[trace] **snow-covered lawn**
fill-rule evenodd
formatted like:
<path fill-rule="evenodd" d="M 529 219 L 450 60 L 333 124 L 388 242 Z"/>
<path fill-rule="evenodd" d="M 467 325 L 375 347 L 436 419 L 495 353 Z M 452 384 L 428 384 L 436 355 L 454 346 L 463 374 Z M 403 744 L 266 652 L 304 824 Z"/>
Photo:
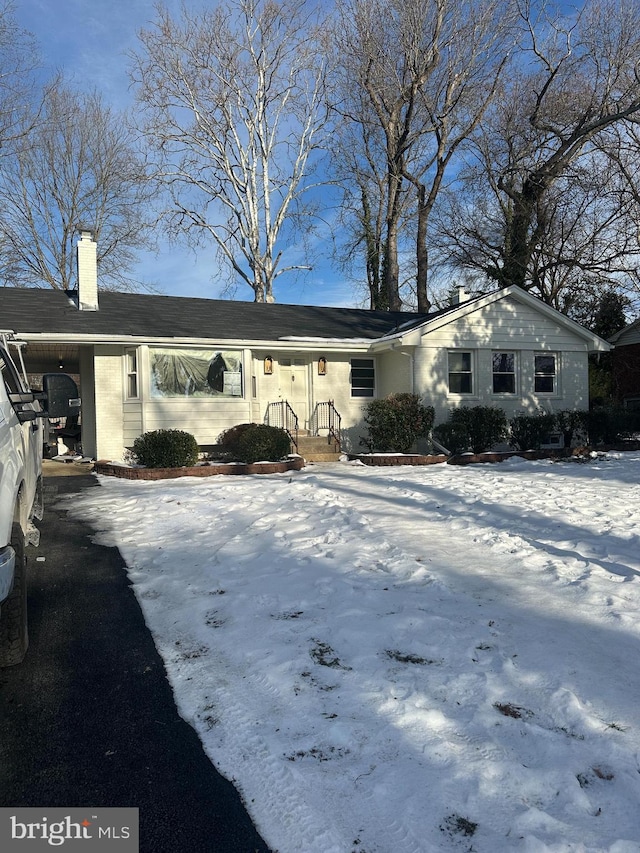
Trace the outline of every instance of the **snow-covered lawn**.
<path fill-rule="evenodd" d="M 310 467 L 294 474 L 143 482 L 100 478 L 101 488 L 84 490 L 68 507 L 94 525 L 98 542 L 118 546 L 171 681 L 180 713 L 195 727 L 214 765 L 236 783 L 265 842 L 280 853 L 427 853 L 431 851 L 609 851 L 623 853 L 640 850 L 640 454 L 611 454 L 585 464 L 513 460 L 497 465 L 370 468 L 354 463 Z"/>

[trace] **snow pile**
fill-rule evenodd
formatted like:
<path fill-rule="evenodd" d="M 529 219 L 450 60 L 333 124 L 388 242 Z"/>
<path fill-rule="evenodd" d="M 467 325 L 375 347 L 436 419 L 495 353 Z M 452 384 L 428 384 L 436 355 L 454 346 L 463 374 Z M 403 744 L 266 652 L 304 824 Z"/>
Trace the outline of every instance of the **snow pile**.
<path fill-rule="evenodd" d="M 101 543 L 118 546 L 168 672 L 181 715 L 195 727 L 212 762 L 237 785 L 258 828 L 269 845 L 281 853 L 425 853 L 432 851 L 610 851 L 640 851 L 640 454 L 610 454 L 584 464 L 511 460 L 500 465 L 373 468 L 355 464 L 310 467 L 293 475 L 135 482 L 100 477 L 101 488 L 87 490 L 68 507 L 91 522 Z"/>

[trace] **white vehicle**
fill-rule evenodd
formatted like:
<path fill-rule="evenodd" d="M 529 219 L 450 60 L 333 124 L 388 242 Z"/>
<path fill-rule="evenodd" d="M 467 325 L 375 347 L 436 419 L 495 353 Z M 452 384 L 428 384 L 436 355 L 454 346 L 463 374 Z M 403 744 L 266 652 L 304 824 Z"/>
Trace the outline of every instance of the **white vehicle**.
<path fill-rule="evenodd" d="M 25 549 L 27 545 L 38 546 L 39 532 L 33 521 L 43 518 L 42 465 L 43 446 L 48 432 L 47 417 L 65 417 L 78 412 L 79 401 L 75 383 L 68 375 L 44 374 L 42 394 L 29 390 L 21 349 L 24 345 L 10 332 L 0 332 L 0 368 L 3 380 L 0 384 L 0 666 L 10 666 L 22 662 L 28 646 L 27 613 L 27 563 Z"/>

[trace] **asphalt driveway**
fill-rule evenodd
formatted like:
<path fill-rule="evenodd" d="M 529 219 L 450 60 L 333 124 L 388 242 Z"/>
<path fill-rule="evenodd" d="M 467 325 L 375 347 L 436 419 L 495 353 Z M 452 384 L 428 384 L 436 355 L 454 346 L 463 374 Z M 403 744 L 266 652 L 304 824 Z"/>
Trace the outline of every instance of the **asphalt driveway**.
<path fill-rule="evenodd" d="M 0 671 L 0 806 L 138 807 L 140 811 L 140 850 L 144 853 L 251 853 L 269 850 L 251 822 L 234 787 L 214 770 L 193 729 L 179 717 L 163 666 L 126 576 L 125 565 L 118 550 L 92 544 L 90 528 L 55 506 L 56 495 L 99 486 L 96 478 L 82 470 L 80 476 L 46 476 L 45 483 L 47 510 L 41 528 L 41 547 L 29 550 L 30 648 L 23 665 Z"/>

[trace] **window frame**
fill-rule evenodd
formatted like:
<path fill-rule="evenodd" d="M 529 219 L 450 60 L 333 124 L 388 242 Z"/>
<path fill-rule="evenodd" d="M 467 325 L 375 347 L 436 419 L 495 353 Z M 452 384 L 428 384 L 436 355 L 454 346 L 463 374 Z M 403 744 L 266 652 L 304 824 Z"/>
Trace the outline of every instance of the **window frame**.
<path fill-rule="evenodd" d="M 517 352 L 513 350 L 492 350 L 491 355 L 491 360 L 492 394 L 495 396 L 515 396 L 518 391 L 518 361 Z M 495 357 L 511 356 L 512 360 L 512 370 L 506 370 L 496 371 L 495 366 Z M 496 377 L 512 377 L 512 390 L 496 390 Z"/>
<path fill-rule="evenodd" d="M 237 348 L 223 349 L 213 349 L 198 347 L 179 347 L 153 346 L 148 348 L 148 363 L 147 392 L 151 401 L 188 399 L 189 401 L 238 400 L 245 399 L 246 390 L 243 351 Z M 176 361 L 181 373 L 180 378 L 185 388 L 173 390 L 170 386 L 171 381 L 171 358 Z M 238 370 L 230 370 L 225 366 L 222 370 L 219 363 L 215 374 L 210 374 L 211 367 L 220 358 L 222 365 L 235 360 Z M 165 364 L 165 376 L 161 373 L 163 360 Z M 229 392 L 227 388 L 237 389 L 235 393 Z M 158 377 L 163 382 L 164 388 L 159 384 Z M 212 380 L 216 382 L 221 388 L 212 384 Z M 164 380 L 168 369 L 168 379 Z"/>
<path fill-rule="evenodd" d="M 355 357 L 350 359 L 350 395 L 352 399 L 368 399 L 375 398 L 376 394 L 376 366 L 375 359 L 371 357 Z M 355 378 L 363 380 L 372 379 L 371 387 L 367 384 L 354 384 Z M 354 371 L 366 371 L 371 373 L 363 373 L 357 376 L 354 375 Z M 363 365 L 365 361 L 369 364 L 367 366 Z M 356 361 L 361 364 L 355 365 Z"/>
<path fill-rule="evenodd" d="M 549 396 L 553 396 L 558 394 L 559 369 L 559 354 L 556 352 L 538 351 L 534 353 L 534 374 L 533 379 L 534 393 Z M 553 372 L 551 373 L 544 371 L 538 369 L 538 358 L 553 359 Z M 539 383 L 550 378 L 552 385 L 551 389 L 546 389 L 538 387 Z"/>
<path fill-rule="evenodd" d="M 125 349 L 124 355 L 125 389 L 125 400 L 140 400 L 140 374 L 139 365 L 140 357 L 139 348 L 135 347 Z M 132 381 L 134 384 L 136 393 L 132 393 Z M 131 366 L 133 362 L 133 370 Z"/>
<path fill-rule="evenodd" d="M 448 394 L 457 396 L 472 397 L 475 393 L 475 358 L 474 351 L 470 349 L 449 349 L 447 352 L 447 380 Z M 469 358 L 469 370 L 452 370 L 452 356 L 466 356 Z M 470 382 L 470 386 L 469 390 L 457 390 L 452 388 L 452 376 L 456 376 L 461 378 L 468 377 Z"/>

